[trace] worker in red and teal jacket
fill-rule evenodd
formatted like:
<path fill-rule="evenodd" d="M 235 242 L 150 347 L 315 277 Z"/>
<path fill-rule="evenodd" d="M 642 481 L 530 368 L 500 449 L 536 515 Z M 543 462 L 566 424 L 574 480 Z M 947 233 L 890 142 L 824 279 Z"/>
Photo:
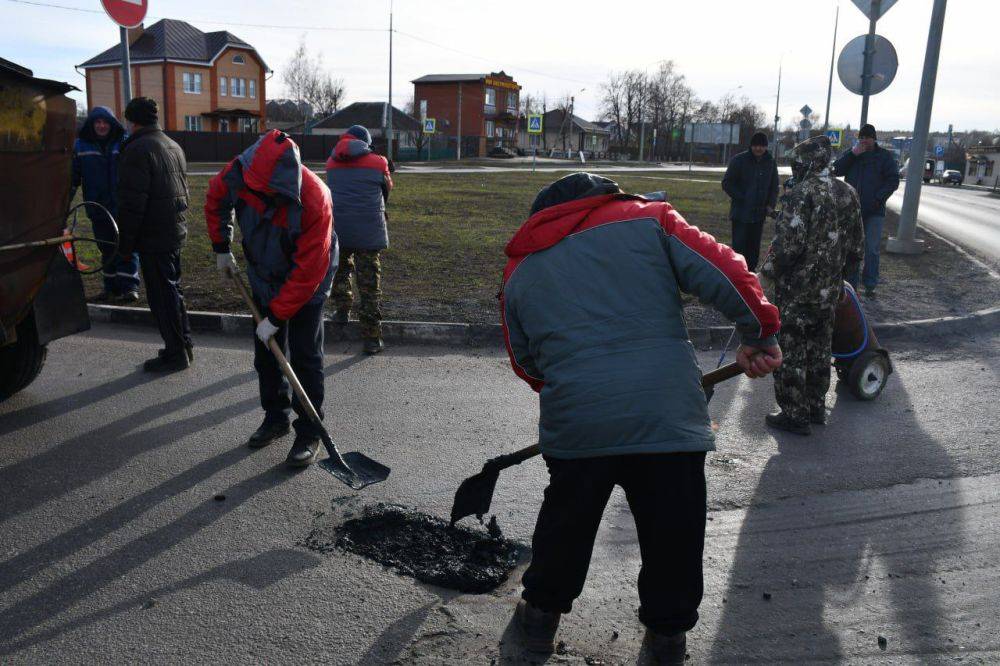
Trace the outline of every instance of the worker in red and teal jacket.
<path fill-rule="evenodd" d="M 500 299 L 507 348 L 514 372 L 540 394 L 539 442 L 550 476 L 533 537 L 531 563 L 523 577 L 524 593 L 515 615 L 529 648 L 551 650 L 560 618 L 582 590 L 598 525 L 615 484 L 623 487 L 635 520 L 644 564 L 638 582 L 641 620 L 651 633 L 652 647 L 662 661 L 683 663 L 685 634 L 696 624 L 702 592 L 702 558 L 706 513 L 705 454 L 715 446 L 696 356 L 684 323 L 681 293 L 692 294 L 734 321 L 742 340 L 736 359 L 750 377 L 762 377 L 780 364 L 779 316 L 741 256 L 691 225 L 666 201 L 624 194 L 613 180 L 581 172 L 561 178 L 538 193 L 529 217 L 506 246 L 507 262 Z"/>
<path fill-rule="evenodd" d="M 240 230 L 247 275 L 255 302 L 265 316 L 256 329 L 254 365 L 258 373 L 261 404 L 265 414 L 262 425 L 250 436 L 248 446 L 259 449 L 289 432 L 289 408 L 294 409 L 296 438 L 286 461 L 292 467 L 306 466 L 316 459 L 320 435 L 296 397 L 290 395 L 289 386 L 267 344 L 272 335 L 287 354 L 293 370 L 321 417 L 324 394 L 323 373 L 323 305 L 330 291 L 337 263 L 338 243 L 333 228 L 332 204 L 329 190 L 319 177 L 301 163 L 298 146 L 284 133 L 272 129 L 211 179 L 206 199 L 205 215 L 219 270 L 225 274 L 238 270 L 231 250 L 234 212 Z"/>

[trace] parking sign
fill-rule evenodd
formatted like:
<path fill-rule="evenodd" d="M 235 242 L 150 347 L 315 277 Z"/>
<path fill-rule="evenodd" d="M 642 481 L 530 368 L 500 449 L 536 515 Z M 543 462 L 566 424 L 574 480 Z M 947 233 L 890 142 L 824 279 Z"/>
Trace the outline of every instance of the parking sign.
<path fill-rule="evenodd" d="M 936 145 L 935 148 L 935 155 L 938 157 L 943 157 L 945 152 L 944 146 L 940 145 Z"/>
<path fill-rule="evenodd" d="M 425 118 L 423 122 L 423 133 L 428 134 L 434 134 L 436 131 L 436 118 Z"/>
<path fill-rule="evenodd" d="M 843 129 L 829 129 L 826 131 L 826 135 L 829 139 L 832 147 L 837 148 L 841 146 L 843 134 Z"/>
<path fill-rule="evenodd" d="M 532 114 L 527 116 L 528 128 L 528 133 L 534 134 L 538 134 L 542 133 L 543 123 L 541 115 Z"/>

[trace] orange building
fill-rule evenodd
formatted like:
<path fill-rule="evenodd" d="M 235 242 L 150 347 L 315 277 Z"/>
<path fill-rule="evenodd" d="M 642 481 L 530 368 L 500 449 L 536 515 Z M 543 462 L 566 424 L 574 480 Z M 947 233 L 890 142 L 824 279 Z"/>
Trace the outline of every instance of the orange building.
<path fill-rule="evenodd" d="M 266 76 L 272 72 L 254 48 L 231 33 L 224 31 L 205 33 L 183 21 L 163 19 L 145 29 L 141 26 L 129 31 L 132 95 L 151 97 L 157 101 L 160 111 L 160 124 L 167 130 L 235 132 L 256 132 L 265 130 Z M 88 110 L 98 106 L 107 106 L 121 119 L 124 111 L 121 72 L 120 46 L 116 45 L 78 66 L 85 71 Z"/>

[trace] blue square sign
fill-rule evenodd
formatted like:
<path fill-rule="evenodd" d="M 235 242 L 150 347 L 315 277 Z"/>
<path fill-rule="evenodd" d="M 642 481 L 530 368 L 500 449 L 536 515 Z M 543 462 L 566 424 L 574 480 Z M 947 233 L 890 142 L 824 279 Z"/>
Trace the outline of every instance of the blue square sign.
<path fill-rule="evenodd" d="M 843 134 L 843 129 L 827 129 L 825 135 L 830 139 L 831 147 L 837 148 L 841 146 Z"/>
<path fill-rule="evenodd" d="M 425 118 L 423 122 L 423 133 L 428 134 L 434 134 L 436 131 L 436 118 Z"/>
<path fill-rule="evenodd" d="M 542 116 L 533 114 L 527 116 L 528 126 L 528 133 L 537 134 L 542 133 Z"/>

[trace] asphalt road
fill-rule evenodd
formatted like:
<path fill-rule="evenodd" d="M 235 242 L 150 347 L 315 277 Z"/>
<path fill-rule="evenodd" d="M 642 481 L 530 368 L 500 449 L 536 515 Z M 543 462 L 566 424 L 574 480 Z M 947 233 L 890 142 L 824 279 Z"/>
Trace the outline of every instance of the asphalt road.
<path fill-rule="evenodd" d="M 0 663 L 66 663 L 518 663 L 524 658 L 508 620 L 516 602 L 520 572 L 492 595 L 462 595 L 415 583 L 371 562 L 339 552 L 321 555 L 300 545 L 315 523 L 339 521 L 369 502 L 392 501 L 446 517 L 455 487 L 487 457 L 531 443 L 538 411 L 534 394 L 514 378 L 501 353 L 402 347 L 370 359 L 344 343 L 327 349 L 327 417 L 344 450 L 360 449 L 394 468 L 389 481 L 354 494 L 317 468 L 290 474 L 281 464 L 290 440 L 253 453 L 241 444 L 260 420 L 248 340 L 198 337 L 197 364 L 185 373 L 154 379 L 137 368 L 160 344 L 153 331 L 98 326 L 93 332 L 53 343 L 47 367 L 35 385 L 0 406 Z M 1000 338 L 938 342 L 892 350 L 896 370 L 883 397 L 866 404 L 831 389 L 831 423 L 809 439 L 770 433 L 761 420 L 772 405 L 770 382 L 741 378 L 719 388 L 710 409 L 720 425 L 718 451 L 708 459 L 711 510 L 706 543 L 706 590 L 701 621 L 689 637 L 692 662 L 996 662 L 1000 657 L 1000 466 L 996 398 L 1000 377 Z M 559 663 L 636 663 L 644 635 L 635 615 L 638 550 L 628 505 L 617 491 L 605 513 L 586 590 L 562 626 L 567 653 L 550 659 Z M 545 481 L 544 465 L 534 459 L 502 475 L 493 507 L 506 534 L 528 543 Z M 702 364 L 713 368 L 717 353 L 703 353 Z"/>
<path fill-rule="evenodd" d="M 918 211 L 918 223 L 959 244 L 986 260 L 995 267 L 1000 267 L 1000 198 L 987 190 L 967 187 L 958 188 L 950 186 L 924 185 L 921 189 L 921 199 Z M 898 213 L 902 207 L 905 185 L 901 186 L 888 202 L 889 207 Z M 887 229 L 886 234 L 894 237 L 897 229 Z"/>

